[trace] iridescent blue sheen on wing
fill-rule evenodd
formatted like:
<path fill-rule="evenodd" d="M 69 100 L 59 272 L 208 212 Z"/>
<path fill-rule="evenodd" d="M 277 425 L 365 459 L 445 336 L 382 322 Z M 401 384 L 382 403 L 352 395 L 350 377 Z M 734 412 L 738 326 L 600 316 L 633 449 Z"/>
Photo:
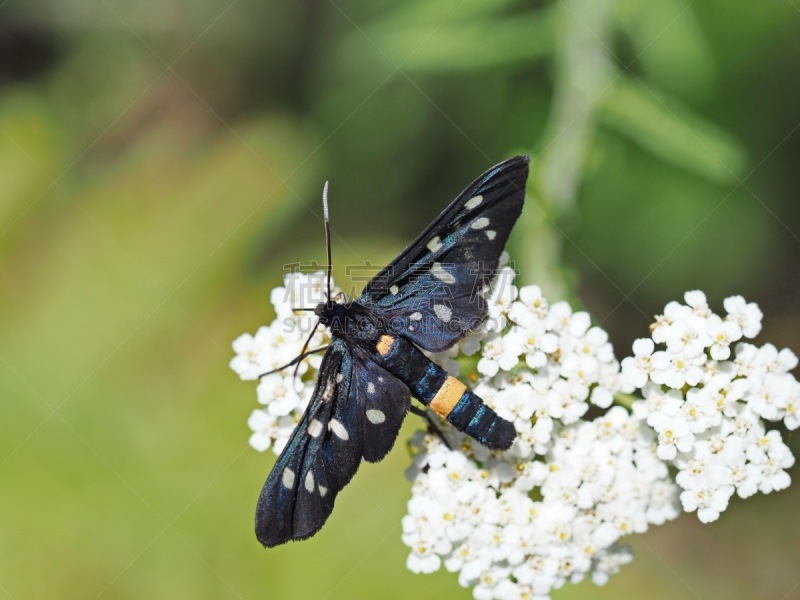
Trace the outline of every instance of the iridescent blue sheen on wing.
<path fill-rule="evenodd" d="M 356 302 L 366 307 L 380 311 L 391 328 L 427 350 L 439 351 L 451 346 L 485 319 L 487 306 L 480 292 L 491 282 L 511 230 L 522 210 L 529 157 L 515 157 L 492 168 L 474 182 L 447 207 L 397 258 L 370 281 Z"/>

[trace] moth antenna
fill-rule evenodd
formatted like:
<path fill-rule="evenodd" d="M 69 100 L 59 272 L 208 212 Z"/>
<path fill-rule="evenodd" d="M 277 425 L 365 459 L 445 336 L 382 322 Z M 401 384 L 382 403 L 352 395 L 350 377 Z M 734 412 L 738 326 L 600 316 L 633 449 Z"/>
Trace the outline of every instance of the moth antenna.
<path fill-rule="evenodd" d="M 305 354 L 311 340 L 320 324 L 320 321 L 318 320 L 312 329 L 311 333 L 306 340 L 301 351 L 300 355 L 302 358 Z M 293 374 L 293 381 L 296 377 L 299 369 L 300 360 L 297 360 L 295 368 Z"/>
<path fill-rule="evenodd" d="M 326 239 L 327 259 L 327 299 L 331 300 L 331 272 L 332 268 L 331 247 L 330 233 L 329 216 L 327 195 L 329 182 L 326 180 L 323 190 L 323 209 Z"/>

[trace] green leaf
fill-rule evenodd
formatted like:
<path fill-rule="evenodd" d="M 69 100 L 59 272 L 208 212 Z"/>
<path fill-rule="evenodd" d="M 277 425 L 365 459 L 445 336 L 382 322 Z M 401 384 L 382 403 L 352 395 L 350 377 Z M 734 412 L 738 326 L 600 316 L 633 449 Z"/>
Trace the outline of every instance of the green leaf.
<path fill-rule="evenodd" d="M 738 182 L 747 163 L 747 156 L 742 144 L 729 133 L 691 110 L 674 98 L 668 98 L 641 82 L 622 77 L 601 98 L 600 116 L 605 124 L 629 138 L 661 159 L 696 173 L 718 184 L 729 185 Z"/>
<path fill-rule="evenodd" d="M 632 62 L 625 67 L 642 68 L 649 81 L 653 81 L 662 89 L 683 97 L 698 98 L 709 92 L 714 83 L 717 71 L 712 52 L 697 19 L 691 3 L 684 0 L 662 0 L 658 2 L 646 2 L 628 0 L 617 5 L 621 30 L 630 38 L 633 52 Z"/>
<path fill-rule="evenodd" d="M 338 63 L 347 70 L 363 70 L 364 64 L 371 56 L 381 62 L 387 61 L 405 71 L 433 72 L 438 71 L 470 71 L 527 62 L 538 59 L 550 53 L 553 45 L 553 28 L 550 16 L 551 12 L 543 10 L 514 17 L 449 25 L 397 26 L 394 22 L 389 26 L 380 25 L 357 31 L 343 41 L 338 50 Z"/>

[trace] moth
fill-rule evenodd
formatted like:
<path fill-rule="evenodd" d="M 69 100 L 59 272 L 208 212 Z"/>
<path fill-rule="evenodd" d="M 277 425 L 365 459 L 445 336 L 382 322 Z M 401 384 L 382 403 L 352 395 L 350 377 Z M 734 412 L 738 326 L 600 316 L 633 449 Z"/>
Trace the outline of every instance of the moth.
<path fill-rule="evenodd" d="M 408 411 L 427 414 L 409 404 L 412 396 L 437 415 L 490 449 L 506 450 L 511 446 L 516 433 L 512 423 L 498 416 L 476 394 L 429 359 L 420 349 L 435 352 L 450 348 L 487 318 L 486 302 L 479 292 L 492 281 L 507 239 L 522 210 L 529 163 L 528 156 L 519 156 L 496 165 L 473 182 L 393 261 L 370 280 L 359 297 L 351 301 L 341 296 L 330 298 L 330 238 L 328 230 L 327 199 L 324 194 L 328 245 L 328 296 L 313 309 L 319 324 L 329 328 L 332 340 L 325 350 L 313 395 L 294 432 L 266 480 L 257 505 L 255 530 L 258 539 L 266 548 L 315 535 L 331 514 L 337 493 L 352 479 L 362 461 L 379 462 L 392 448 Z M 296 364 L 306 352 L 289 364 Z"/>

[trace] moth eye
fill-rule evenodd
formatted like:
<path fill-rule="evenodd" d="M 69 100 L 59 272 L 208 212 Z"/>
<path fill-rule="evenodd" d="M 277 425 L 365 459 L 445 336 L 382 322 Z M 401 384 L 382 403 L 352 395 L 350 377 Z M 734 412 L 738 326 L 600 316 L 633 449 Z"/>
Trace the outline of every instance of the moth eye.
<path fill-rule="evenodd" d="M 380 424 L 384 422 L 386 418 L 384 412 L 378 409 L 368 409 L 366 412 L 367 419 L 373 424 Z"/>

